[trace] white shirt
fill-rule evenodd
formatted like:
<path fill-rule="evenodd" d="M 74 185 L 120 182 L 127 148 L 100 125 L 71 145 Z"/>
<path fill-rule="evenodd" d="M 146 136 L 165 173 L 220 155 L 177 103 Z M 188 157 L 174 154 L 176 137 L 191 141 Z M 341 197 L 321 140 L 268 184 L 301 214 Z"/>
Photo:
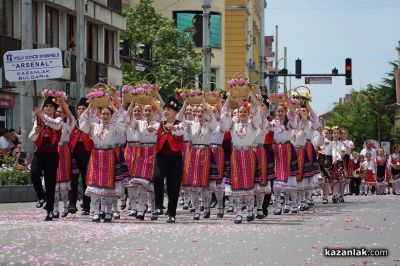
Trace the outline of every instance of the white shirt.
<path fill-rule="evenodd" d="M 75 127 L 76 123 L 75 119 L 73 117 L 72 121 L 67 120 L 67 122 L 62 125 L 61 133 L 60 142 L 69 142 L 70 140 L 70 135 L 73 128 Z"/>
<path fill-rule="evenodd" d="M 97 114 L 90 114 L 86 111 L 79 120 L 80 130 L 90 135 L 95 145 L 104 146 L 113 146 L 118 143 L 117 136 L 120 133 L 125 131 L 125 127 L 124 123 L 121 123 L 120 118 L 120 111 L 113 114 L 111 119 L 109 123 L 105 124 L 105 125 L 100 122 L 92 122 L 98 120 L 93 117 Z"/>
<path fill-rule="evenodd" d="M 371 159 L 374 160 L 375 160 L 377 156 L 376 154 L 376 150 L 374 148 L 370 148 L 372 149 L 368 151 L 371 153 Z M 363 155 L 365 157 L 366 152 L 367 154 L 367 150 L 365 147 L 360 153 L 360 155 Z"/>
<path fill-rule="evenodd" d="M 213 117 L 208 121 L 204 121 L 203 123 L 198 122 L 200 121 L 195 121 L 191 123 L 187 129 L 189 139 L 193 145 L 209 145 L 211 142 L 212 137 L 213 133 L 217 126 L 217 123 Z"/>
<path fill-rule="evenodd" d="M 281 144 L 288 142 L 292 140 L 292 130 L 296 128 L 297 126 L 296 115 L 295 111 L 291 110 L 290 113 L 289 121 L 287 127 L 289 129 L 285 129 L 284 122 L 283 120 L 279 120 L 275 119 L 270 122 L 269 125 L 269 129 L 274 132 L 274 142 L 277 143 L 283 143 Z"/>
<path fill-rule="evenodd" d="M 317 118 L 314 113 L 310 113 L 310 120 L 308 121 L 301 121 L 297 123 L 297 128 L 294 130 L 293 135 L 294 136 L 293 143 L 296 146 L 303 146 L 306 144 L 307 140 L 309 140 L 313 141 L 315 131 L 319 128 L 320 124 Z"/>
<path fill-rule="evenodd" d="M 221 128 L 222 122 L 220 121 L 217 122 L 217 127 L 215 129 L 212 134 L 211 143 L 212 144 L 217 144 L 221 145 L 223 143 L 224 137 L 224 133 L 225 133 Z"/>
<path fill-rule="evenodd" d="M 325 151 L 325 155 L 331 155 L 332 157 L 333 162 L 335 162 L 342 159 L 341 152 L 344 148 L 345 150 L 345 145 L 340 141 L 332 141 L 326 146 Z"/>
<path fill-rule="evenodd" d="M 244 147 L 248 147 L 253 145 L 257 131 L 261 123 L 261 118 L 260 113 L 258 110 L 258 106 L 255 106 L 254 114 L 252 119 L 250 119 L 245 123 L 240 122 L 232 118 L 228 109 L 226 105 L 222 109 L 222 114 L 221 118 L 222 124 L 222 129 L 225 131 L 230 130 L 232 139 L 233 146 Z"/>
<path fill-rule="evenodd" d="M 369 170 L 372 170 L 375 174 L 376 172 L 376 166 L 375 161 L 371 159 L 368 163 L 368 161 L 364 161 L 361 165 L 361 169 L 362 168 Z"/>
<path fill-rule="evenodd" d="M 42 114 L 41 117 L 43 124 L 53 129 L 58 130 L 62 129 L 63 123 L 63 122 L 62 118 L 58 117 L 54 119 L 44 114 Z M 38 139 L 40 132 L 36 134 L 34 129 L 38 127 L 37 122 L 37 120 L 35 120 L 34 123 L 34 125 L 28 137 L 34 142 Z"/>
<path fill-rule="evenodd" d="M 160 123 L 154 120 L 146 121 L 148 120 L 140 120 L 132 119 L 130 124 L 131 128 L 132 128 L 137 131 L 138 137 L 138 141 L 141 143 L 156 143 L 157 141 L 157 133 L 160 126 Z M 154 132 L 150 132 L 148 129 L 150 126 L 154 128 Z"/>

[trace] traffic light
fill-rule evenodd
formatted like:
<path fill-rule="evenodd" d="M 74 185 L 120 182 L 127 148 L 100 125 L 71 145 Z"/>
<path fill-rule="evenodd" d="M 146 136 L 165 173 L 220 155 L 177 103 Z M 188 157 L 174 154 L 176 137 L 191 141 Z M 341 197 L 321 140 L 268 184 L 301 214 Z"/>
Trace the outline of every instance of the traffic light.
<path fill-rule="evenodd" d="M 345 73 L 346 81 L 346 85 L 352 85 L 352 59 L 350 58 L 346 58 L 345 63 Z"/>
<path fill-rule="evenodd" d="M 282 69 L 277 73 L 284 75 L 287 75 L 288 74 L 288 70 L 284 68 Z"/>
<path fill-rule="evenodd" d="M 139 47 L 140 45 L 139 59 L 147 61 L 151 61 L 151 45 L 147 44 L 140 44 Z"/>
<path fill-rule="evenodd" d="M 297 59 L 295 65 L 296 80 L 297 79 L 301 79 L 302 69 L 301 70 L 302 66 L 302 61 L 299 59 Z"/>
<path fill-rule="evenodd" d="M 332 69 L 332 75 L 338 75 L 338 69 L 335 67 L 336 68 Z"/>

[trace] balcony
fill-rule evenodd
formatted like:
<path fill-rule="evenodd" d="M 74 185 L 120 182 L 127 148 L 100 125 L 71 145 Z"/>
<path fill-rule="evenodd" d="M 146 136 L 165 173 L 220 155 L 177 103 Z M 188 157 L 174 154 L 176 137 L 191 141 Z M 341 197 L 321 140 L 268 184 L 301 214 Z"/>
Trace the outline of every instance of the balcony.
<path fill-rule="evenodd" d="M 108 8 L 112 9 L 113 10 L 120 13 L 122 12 L 122 0 L 107 0 L 107 4 Z"/>

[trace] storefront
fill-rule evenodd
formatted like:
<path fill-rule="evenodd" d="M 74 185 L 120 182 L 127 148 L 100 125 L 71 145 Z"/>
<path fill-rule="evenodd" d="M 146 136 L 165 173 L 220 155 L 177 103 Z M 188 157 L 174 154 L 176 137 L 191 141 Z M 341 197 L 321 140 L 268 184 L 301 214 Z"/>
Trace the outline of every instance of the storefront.
<path fill-rule="evenodd" d="M 14 93 L 6 92 L 0 92 L 0 129 L 12 127 L 13 123 L 13 118 L 14 98 L 15 94 Z"/>

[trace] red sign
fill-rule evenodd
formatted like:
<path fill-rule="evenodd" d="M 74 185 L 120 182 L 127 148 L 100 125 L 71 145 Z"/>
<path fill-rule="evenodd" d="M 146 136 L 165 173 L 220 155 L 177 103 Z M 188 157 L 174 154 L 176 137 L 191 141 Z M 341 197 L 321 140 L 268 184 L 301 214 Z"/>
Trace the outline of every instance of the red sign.
<path fill-rule="evenodd" d="M 12 93 L 11 93 L 4 92 L 0 93 L 0 108 L 5 109 L 13 109 L 14 105 L 14 94 Z"/>

